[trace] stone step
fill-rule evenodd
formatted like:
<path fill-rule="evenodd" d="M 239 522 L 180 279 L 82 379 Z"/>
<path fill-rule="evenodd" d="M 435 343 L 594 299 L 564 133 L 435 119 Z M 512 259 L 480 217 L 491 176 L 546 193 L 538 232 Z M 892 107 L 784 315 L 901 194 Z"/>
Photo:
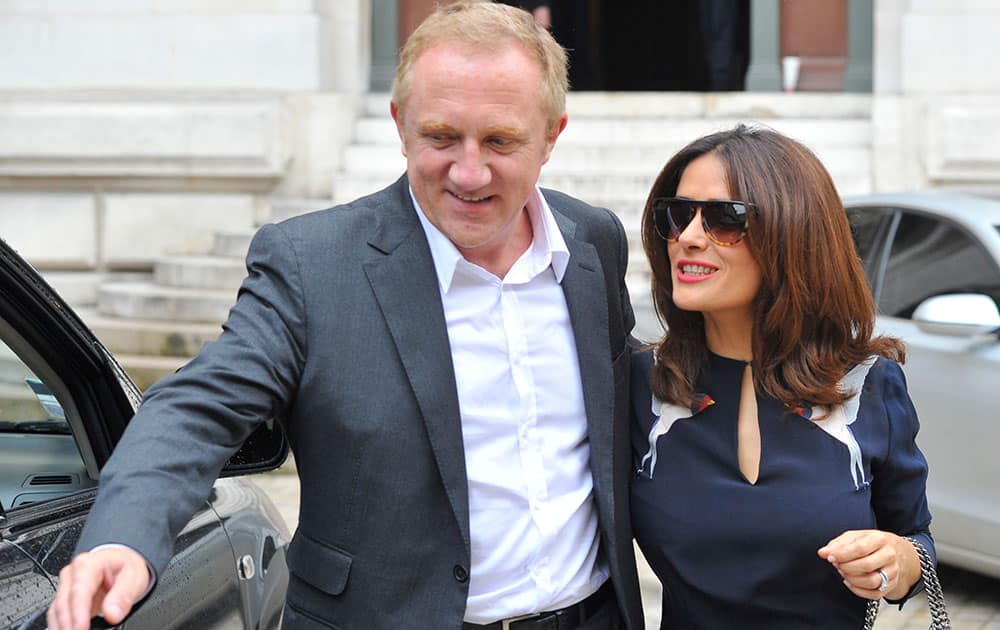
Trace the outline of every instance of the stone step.
<path fill-rule="evenodd" d="M 651 173 L 655 175 L 681 146 L 624 145 L 620 146 L 578 145 L 563 145 L 557 143 L 550 160 L 544 167 L 544 174 L 584 174 L 609 176 Z M 382 145 L 352 145 L 346 148 L 343 174 L 401 174 L 406 168 L 405 158 L 400 154 L 398 146 Z M 817 149 L 817 155 L 829 170 L 869 170 L 871 165 L 871 148 L 866 146 L 833 146 Z"/>
<path fill-rule="evenodd" d="M 377 191 L 395 181 L 396 175 L 385 174 L 381 175 L 340 174 L 335 177 L 334 186 L 336 203 L 347 203 L 357 198 Z M 649 190 L 647 186 L 641 190 L 630 190 L 624 195 L 617 196 L 611 194 L 582 198 L 592 205 L 609 209 L 616 213 L 624 222 L 639 221 Z M 541 183 L 543 187 L 553 187 L 543 176 Z M 569 194 L 574 194 L 567 190 L 558 189 Z"/>
<path fill-rule="evenodd" d="M 253 236 L 257 230 L 236 229 L 216 232 L 213 237 L 213 243 L 210 251 L 212 255 L 244 259 Z"/>
<path fill-rule="evenodd" d="M 567 111 L 572 121 L 585 117 L 606 117 L 610 111 L 618 118 L 679 118 L 683 117 L 764 118 L 814 118 L 818 116 L 825 118 L 869 118 L 871 113 L 871 96 L 866 94 L 776 93 L 693 93 L 671 92 L 570 92 L 567 96 Z M 389 95 L 385 93 L 367 94 L 362 115 L 377 118 L 389 118 Z"/>
<path fill-rule="evenodd" d="M 867 119 L 827 119 L 815 118 L 776 118 L 763 120 L 736 118 L 721 118 L 717 119 L 691 118 L 668 119 L 664 118 L 633 119 L 623 118 L 581 118 L 568 125 L 558 140 L 558 145 L 638 145 L 663 147 L 669 153 L 670 147 L 679 148 L 698 137 L 713 132 L 730 128 L 740 122 L 749 123 L 759 122 L 802 142 L 814 150 L 832 146 L 871 146 L 871 122 Z M 362 118 L 357 121 L 355 129 L 355 144 L 377 144 L 398 146 L 399 140 L 395 125 L 391 119 Z"/>
<path fill-rule="evenodd" d="M 217 338 L 222 330 L 220 325 L 211 323 L 135 319 L 102 316 L 95 311 L 84 311 L 79 314 L 103 344 L 116 355 L 140 355 L 170 357 L 192 357 L 199 352 L 203 345 Z"/>
<path fill-rule="evenodd" d="M 101 286 L 98 293 L 97 312 L 103 316 L 139 319 L 219 323 L 227 318 L 229 310 L 236 300 L 236 291 L 168 287 L 143 283 L 116 283 Z"/>
<path fill-rule="evenodd" d="M 641 246 L 641 242 L 635 241 L 636 245 L 634 246 L 630 243 L 629 259 L 626 277 L 640 277 L 644 279 L 648 279 L 651 273 L 649 265 Z"/>
<path fill-rule="evenodd" d="M 751 119 L 585 119 L 568 126 L 560 136 L 557 145 L 563 148 L 580 145 L 639 145 L 660 147 L 668 156 L 700 136 L 731 128 L 739 123 L 754 124 L 762 121 Z M 770 119 L 762 122 L 766 126 L 800 141 L 815 151 L 820 151 L 831 147 L 854 146 L 870 147 L 871 143 L 871 124 L 869 120 L 852 119 L 838 120 L 812 119 Z"/>
<path fill-rule="evenodd" d="M 160 285 L 170 287 L 185 287 L 205 289 L 225 289 L 234 294 L 247 274 L 243 258 L 215 256 L 168 256 L 157 260 L 154 266 L 154 282 Z"/>
<path fill-rule="evenodd" d="M 586 174 L 572 175 L 549 175 L 544 169 L 539 181 L 543 187 L 552 188 L 598 205 L 605 205 L 604 200 L 612 199 L 626 202 L 625 206 L 612 207 L 616 212 L 623 212 L 625 207 L 641 209 L 655 178 L 655 172 L 635 175 L 624 175 L 604 178 Z M 333 188 L 336 200 L 340 203 L 347 202 L 380 189 L 394 181 L 395 175 L 385 174 L 377 175 L 339 174 L 334 179 Z M 872 187 L 870 170 L 862 169 L 845 172 L 830 172 L 839 191 L 843 195 L 868 193 Z"/>
<path fill-rule="evenodd" d="M 173 373 L 190 360 L 186 357 L 167 357 L 136 355 L 126 355 L 120 354 L 115 357 L 126 372 L 139 388 L 144 391 L 160 379 Z"/>
<path fill-rule="evenodd" d="M 321 198 L 311 199 L 307 198 L 305 199 L 298 198 L 294 199 L 273 199 L 271 205 L 270 222 L 276 222 L 310 212 L 331 207 L 334 204 L 332 199 Z"/>
<path fill-rule="evenodd" d="M 98 287 L 103 283 L 124 281 L 135 282 L 145 282 L 151 280 L 151 274 L 143 272 L 125 272 L 61 271 L 45 271 L 41 274 L 54 290 L 74 309 L 91 307 L 95 304 Z"/>
<path fill-rule="evenodd" d="M 628 285 L 631 301 L 636 320 L 636 324 L 632 333 L 640 342 L 653 342 L 662 336 L 663 328 L 658 321 L 653 304 L 649 282 Z"/>
<path fill-rule="evenodd" d="M 638 221 L 630 224 L 625 224 L 625 232 L 629 247 L 629 270 L 648 270 L 648 263 L 643 249 L 641 235 L 641 228 Z"/>

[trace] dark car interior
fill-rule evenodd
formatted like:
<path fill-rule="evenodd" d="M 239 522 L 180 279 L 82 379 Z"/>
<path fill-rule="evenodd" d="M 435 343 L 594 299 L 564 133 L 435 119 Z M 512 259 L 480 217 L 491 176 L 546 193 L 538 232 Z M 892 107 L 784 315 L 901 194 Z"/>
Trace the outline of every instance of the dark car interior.
<path fill-rule="evenodd" d="M 69 416 L 54 392 L 61 389 L 59 383 L 43 362 L 7 323 L 0 318 L 0 506 L 5 511 L 48 500 L 96 486 L 96 466 L 88 469 L 70 425 L 75 421 L 71 404 Z"/>
<path fill-rule="evenodd" d="M 894 317 L 910 319 L 917 306 L 929 297 L 960 293 L 975 293 L 988 295 L 1000 306 L 1000 272 L 990 255 L 975 238 L 960 227 L 937 217 L 914 211 L 889 208 L 848 209 L 857 250 L 862 259 L 881 313 Z M 889 248 L 883 245 L 891 238 Z"/>

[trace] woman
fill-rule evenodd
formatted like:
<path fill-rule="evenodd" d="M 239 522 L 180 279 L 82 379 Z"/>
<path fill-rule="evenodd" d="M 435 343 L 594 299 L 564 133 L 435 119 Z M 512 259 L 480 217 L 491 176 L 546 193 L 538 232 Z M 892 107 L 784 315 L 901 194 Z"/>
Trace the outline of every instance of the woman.
<path fill-rule="evenodd" d="M 914 440 L 919 425 L 898 364 L 905 356 L 900 340 L 873 335 L 875 307 L 853 244 L 848 219 L 829 175 L 808 148 L 773 131 L 742 126 L 695 140 L 667 162 L 652 188 L 642 219 L 643 244 L 652 267 L 654 304 L 669 332 L 649 350 L 633 358 L 634 440 L 637 472 L 632 485 L 632 514 L 636 539 L 664 587 L 662 628 L 861 628 L 870 598 L 902 602 L 920 588 L 920 561 L 911 537 L 933 554 L 925 492 L 927 465 Z"/>

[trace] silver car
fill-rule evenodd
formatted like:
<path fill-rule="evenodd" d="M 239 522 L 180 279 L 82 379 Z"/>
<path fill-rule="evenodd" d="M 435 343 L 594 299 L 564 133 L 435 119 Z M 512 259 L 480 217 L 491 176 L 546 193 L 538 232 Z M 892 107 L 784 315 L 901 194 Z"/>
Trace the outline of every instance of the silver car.
<path fill-rule="evenodd" d="M 908 358 L 903 370 L 922 425 L 917 441 L 929 461 L 928 498 L 933 517 L 932 529 L 940 561 L 1000 578 L 1000 373 L 1000 202 L 948 192 L 920 192 L 845 198 L 857 245 L 879 307 L 879 331 L 905 340 Z"/>

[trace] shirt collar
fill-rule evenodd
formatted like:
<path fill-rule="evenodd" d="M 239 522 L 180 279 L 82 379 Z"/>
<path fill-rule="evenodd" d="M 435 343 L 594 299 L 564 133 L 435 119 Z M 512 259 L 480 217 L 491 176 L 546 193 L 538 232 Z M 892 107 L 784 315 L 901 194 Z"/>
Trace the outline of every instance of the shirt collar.
<path fill-rule="evenodd" d="M 525 254 L 530 255 L 532 263 L 531 276 L 535 276 L 551 266 L 557 282 L 561 283 L 569 263 L 570 254 L 564 238 L 547 203 L 539 188 L 536 185 L 525 206 L 532 224 L 533 236 L 532 242 Z M 430 222 L 416 198 L 411 187 L 410 196 L 427 239 L 438 278 L 442 291 L 447 293 L 451 286 L 455 271 L 460 262 L 464 260 L 456 246 L 435 226 Z"/>

